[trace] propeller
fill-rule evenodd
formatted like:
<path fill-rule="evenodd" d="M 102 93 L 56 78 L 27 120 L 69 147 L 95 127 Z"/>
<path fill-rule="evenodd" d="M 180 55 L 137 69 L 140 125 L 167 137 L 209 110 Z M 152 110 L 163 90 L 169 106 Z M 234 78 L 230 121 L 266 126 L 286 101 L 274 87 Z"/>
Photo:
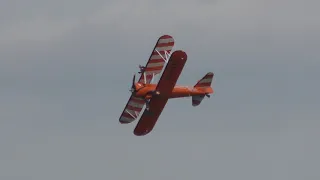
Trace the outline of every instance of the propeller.
<path fill-rule="evenodd" d="M 134 74 L 132 82 L 131 90 L 129 91 L 133 92 L 131 93 L 136 92 L 135 81 L 135 74 Z"/>

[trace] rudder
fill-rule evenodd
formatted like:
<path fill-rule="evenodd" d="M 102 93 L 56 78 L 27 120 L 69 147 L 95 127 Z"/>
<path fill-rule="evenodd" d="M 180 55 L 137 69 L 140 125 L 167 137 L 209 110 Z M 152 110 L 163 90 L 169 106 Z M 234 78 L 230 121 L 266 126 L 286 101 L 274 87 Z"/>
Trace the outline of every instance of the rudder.
<path fill-rule="evenodd" d="M 213 72 L 208 72 L 202 79 L 198 81 L 194 87 L 198 87 L 196 88 L 200 87 L 202 88 L 206 87 L 210 87 L 211 85 L 214 74 Z"/>
<path fill-rule="evenodd" d="M 213 89 L 211 87 L 212 81 L 214 74 L 213 72 L 208 72 L 203 78 L 198 81 L 194 87 L 195 88 L 203 90 L 204 92 L 208 94 L 213 93 Z M 192 96 L 192 106 L 196 106 L 200 105 L 200 104 L 204 98 L 205 95 L 194 95 L 196 96 Z"/>

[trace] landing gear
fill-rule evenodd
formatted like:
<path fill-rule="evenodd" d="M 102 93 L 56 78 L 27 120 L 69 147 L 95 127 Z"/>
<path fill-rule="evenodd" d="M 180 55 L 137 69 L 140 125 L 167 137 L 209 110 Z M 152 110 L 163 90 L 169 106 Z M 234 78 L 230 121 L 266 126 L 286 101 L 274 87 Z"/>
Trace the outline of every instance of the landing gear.
<path fill-rule="evenodd" d="M 150 107 L 149 102 L 151 101 L 147 99 L 145 99 L 146 106 L 146 110 L 149 111 Z"/>
<path fill-rule="evenodd" d="M 209 94 L 205 94 L 206 96 L 206 97 L 210 98 L 210 95 Z"/>
<path fill-rule="evenodd" d="M 149 106 L 150 102 L 150 99 L 155 96 L 159 96 L 160 94 L 160 92 L 158 91 L 149 91 L 145 97 L 144 101 L 145 101 L 146 105 L 146 109 L 148 112 L 150 108 L 150 104 Z"/>

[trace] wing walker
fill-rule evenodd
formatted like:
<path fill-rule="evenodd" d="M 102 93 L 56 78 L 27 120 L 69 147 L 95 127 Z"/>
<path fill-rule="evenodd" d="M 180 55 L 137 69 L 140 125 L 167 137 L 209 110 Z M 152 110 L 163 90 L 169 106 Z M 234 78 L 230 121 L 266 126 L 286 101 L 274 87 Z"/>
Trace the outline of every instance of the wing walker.
<path fill-rule="evenodd" d="M 158 40 L 152 52 L 146 65 L 144 66 L 139 65 L 140 73 L 140 79 L 136 82 L 134 74 L 131 89 L 131 95 L 119 119 L 120 124 L 127 124 L 137 120 L 145 105 L 145 108 L 133 132 L 137 136 L 142 136 L 151 132 L 155 125 L 166 104 L 169 99 L 175 98 L 192 97 L 192 105 L 197 106 L 201 103 L 205 96 L 208 97 L 215 92 L 211 86 L 211 85 L 214 74 L 209 72 L 193 86 L 178 86 L 176 83 L 182 71 L 187 60 L 187 54 L 181 50 L 177 50 L 171 53 L 174 43 L 173 37 L 169 35 L 163 35 Z M 154 83 L 155 76 L 162 74 L 158 82 L 159 83 Z"/>

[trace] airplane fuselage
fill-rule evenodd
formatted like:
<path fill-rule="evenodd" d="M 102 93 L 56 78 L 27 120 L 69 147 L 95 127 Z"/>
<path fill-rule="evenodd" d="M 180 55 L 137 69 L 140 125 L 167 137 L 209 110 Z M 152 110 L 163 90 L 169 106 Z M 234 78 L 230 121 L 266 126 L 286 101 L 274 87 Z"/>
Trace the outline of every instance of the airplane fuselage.
<path fill-rule="evenodd" d="M 213 93 L 212 87 L 204 89 L 191 87 L 189 86 L 184 86 L 176 85 L 169 96 L 170 99 L 173 98 L 190 97 L 188 96 L 202 95 L 209 94 Z M 154 95 L 158 93 L 161 95 L 161 92 L 157 92 L 155 91 L 157 86 L 157 84 L 149 84 L 135 83 L 135 85 L 137 92 L 135 92 L 135 96 L 140 97 L 142 97 L 146 99 L 149 99 Z"/>

